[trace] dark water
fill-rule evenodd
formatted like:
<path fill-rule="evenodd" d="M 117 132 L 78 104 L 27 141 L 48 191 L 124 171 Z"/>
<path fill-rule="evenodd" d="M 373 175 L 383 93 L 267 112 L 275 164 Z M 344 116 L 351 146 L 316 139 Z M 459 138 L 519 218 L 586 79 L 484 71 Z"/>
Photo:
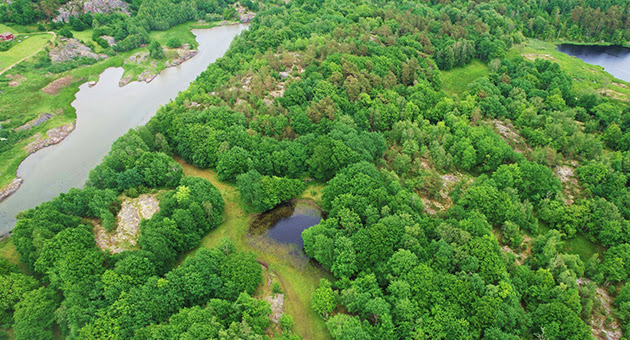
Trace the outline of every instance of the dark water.
<path fill-rule="evenodd" d="M 250 229 L 250 234 L 257 236 L 263 235 L 268 237 L 279 243 L 297 246 L 297 249 L 303 249 L 303 241 L 301 235 L 302 231 L 320 222 L 322 217 L 322 212 L 312 201 L 304 200 L 298 200 L 289 202 L 260 215 L 254 220 Z"/>
<path fill-rule="evenodd" d="M 617 46 L 588 46 L 563 44 L 558 46 L 558 50 L 569 55 L 579 58 L 587 63 L 602 66 L 609 73 L 619 79 L 630 82 L 630 48 L 628 48 Z"/>

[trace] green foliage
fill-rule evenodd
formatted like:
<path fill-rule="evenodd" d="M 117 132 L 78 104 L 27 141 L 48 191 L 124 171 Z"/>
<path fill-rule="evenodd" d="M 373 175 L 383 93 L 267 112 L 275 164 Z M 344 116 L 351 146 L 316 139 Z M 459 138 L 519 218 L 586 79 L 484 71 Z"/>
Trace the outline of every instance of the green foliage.
<path fill-rule="evenodd" d="M 32 277 L 19 273 L 12 272 L 0 276 L 0 326 L 3 328 L 9 328 L 13 322 L 13 313 L 16 304 L 21 301 L 24 295 L 25 294 L 37 288 L 38 284 L 36 280 Z"/>
<path fill-rule="evenodd" d="M 272 286 L 272 293 L 275 294 L 281 294 L 282 292 L 282 290 L 279 283 L 278 282 L 274 282 L 274 284 Z"/>
<path fill-rule="evenodd" d="M 182 44 L 178 37 L 174 36 L 173 36 L 169 38 L 166 43 L 167 47 L 172 48 L 177 48 L 182 46 Z"/>
<path fill-rule="evenodd" d="M 311 306 L 315 312 L 323 318 L 327 320 L 330 315 L 335 309 L 337 305 L 338 301 L 338 296 L 337 292 L 333 291 L 330 283 L 328 280 L 322 279 L 319 284 L 318 288 L 313 294 L 311 300 Z"/>
<path fill-rule="evenodd" d="M 164 53 L 161 45 L 158 41 L 154 40 L 150 42 L 148 46 L 149 52 L 150 57 L 154 59 L 163 59 L 164 57 Z"/>
<path fill-rule="evenodd" d="M 282 203 L 299 196 L 304 190 L 306 186 L 302 180 L 276 177 L 263 176 L 255 170 L 252 170 L 237 177 L 237 184 L 243 200 L 251 205 L 254 211 L 261 212 L 269 210 Z"/>
<path fill-rule="evenodd" d="M 15 311 L 14 318 L 15 322 L 13 327 L 16 339 L 54 339 L 52 330 L 54 322 L 54 313 L 59 304 L 58 297 L 53 290 L 43 287 L 26 293 L 25 293 L 22 299 L 15 306 Z"/>
<path fill-rule="evenodd" d="M 284 314 L 280 317 L 279 322 L 281 326 L 284 331 L 290 331 L 295 323 L 293 319 L 290 315 L 286 314 Z"/>
<path fill-rule="evenodd" d="M 218 155 L 217 171 L 221 180 L 228 181 L 234 181 L 238 174 L 246 173 L 252 166 L 252 160 L 249 152 L 240 147 L 237 146 L 224 153 Z"/>
<path fill-rule="evenodd" d="M 579 287 L 574 283 L 584 276 L 622 286 L 629 278 L 628 259 L 630 143 L 628 109 L 617 100 L 575 90 L 577 82 L 554 61 L 506 56 L 506 51 L 525 36 L 588 41 L 623 41 L 630 37 L 622 25 L 626 2 L 476 2 L 457 0 L 448 2 L 296 1 L 287 4 L 261 5 L 262 10 L 247 31 L 183 93 L 161 109 L 145 127 L 130 131 L 115 142 L 109 154 L 90 174 L 86 189 L 74 190 L 21 215 L 13 239 L 22 259 L 63 302 L 53 310 L 63 336 L 85 338 L 261 338 L 269 326 L 269 304 L 250 298 L 263 277 L 253 254 L 241 253 L 228 241 L 215 250 L 201 250 L 175 268 L 179 255 L 197 247 L 202 237 L 222 222 L 224 203 L 218 190 L 205 180 L 187 177 L 170 155 L 176 154 L 197 167 L 216 169 L 219 179 L 237 183 L 242 199 L 256 211 L 265 211 L 304 192 L 304 177 L 327 182 L 320 200 L 328 218 L 303 232 L 304 252 L 335 276 L 334 285 L 324 279 L 312 296 L 311 307 L 324 319 L 333 339 L 516 339 L 540 336 L 551 339 L 582 339 L 591 336 L 586 321 L 594 309 L 592 287 Z M 163 30 L 189 20 L 235 18 L 238 14 L 228 2 L 145 0 L 131 2 L 132 15 L 98 15 L 70 20 L 74 28 L 94 24 L 94 36 L 111 35 L 117 40 L 116 51 L 126 51 L 148 43 L 152 57 L 160 59 L 162 47 L 149 39 L 149 30 Z M 89 220 L 98 219 L 112 228 L 118 193 L 138 194 L 145 187 L 162 189 L 159 212 L 140 224 L 139 250 L 111 256 L 96 249 Z M 10 302 L 2 306 L 3 321 L 15 316 L 16 336 L 34 322 L 24 311 L 36 284 L 11 272 L 0 274 L 5 281 L 20 288 L 5 294 Z M 564 253 L 569 238 L 595 240 L 607 248 L 600 265 L 595 257 L 585 265 L 577 255 Z M 37 20 L 39 8 L 20 0 L 0 6 L 0 20 Z M 530 256 L 519 263 L 503 251 L 492 231 L 501 231 L 501 242 L 520 252 L 523 231 L 534 237 Z M 447 95 L 440 70 L 468 65 L 474 58 L 489 64 L 464 77 L 455 69 L 445 76 Z M 550 167 L 576 163 L 576 176 L 561 183 Z M 624 287 L 615 301 L 617 316 L 627 324 L 628 294 Z M 37 337 L 50 337 L 50 316 L 31 328 Z M 434 215 L 425 214 L 423 200 L 449 204 Z M 283 316 L 281 339 L 293 339 L 291 318 Z M 62 72 L 67 65 L 49 66 L 43 58 L 40 66 Z M 3 128 L 2 138 L 15 138 L 15 133 Z M 166 45 L 173 48 L 182 43 L 171 37 Z M 340 302 L 347 313 L 333 314 Z M 244 0 L 243 5 L 253 10 L 258 4 Z M 541 223 L 548 232 L 537 234 Z"/>

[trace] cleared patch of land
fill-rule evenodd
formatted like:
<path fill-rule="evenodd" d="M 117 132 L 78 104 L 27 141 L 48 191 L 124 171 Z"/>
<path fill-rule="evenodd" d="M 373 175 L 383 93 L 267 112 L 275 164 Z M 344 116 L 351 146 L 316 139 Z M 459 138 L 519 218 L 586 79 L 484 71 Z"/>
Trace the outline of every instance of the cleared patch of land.
<path fill-rule="evenodd" d="M 469 64 L 465 66 L 452 69 L 451 70 L 442 72 L 442 80 L 444 89 L 448 92 L 455 94 L 459 94 L 467 90 L 469 84 L 477 79 L 487 75 L 488 73 L 488 66 L 479 60 L 475 59 Z"/>
<path fill-rule="evenodd" d="M 24 34 L 16 36 L 15 40 L 23 40 L 7 51 L 0 52 L 0 74 L 4 73 L 6 69 L 7 69 L 26 58 L 30 57 L 39 51 L 50 42 L 50 40 L 55 36 L 51 33 L 41 33 L 37 34 L 27 35 Z"/>
<path fill-rule="evenodd" d="M 94 232 L 97 245 L 102 249 L 113 253 L 117 253 L 134 248 L 137 242 L 139 234 L 139 226 L 142 219 L 150 219 L 155 213 L 159 211 L 159 203 L 155 195 L 143 194 L 138 197 L 132 199 L 128 198 L 123 200 L 120 211 L 117 216 L 117 227 L 114 231 L 109 232 L 98 223 L 94 223 Z"/>

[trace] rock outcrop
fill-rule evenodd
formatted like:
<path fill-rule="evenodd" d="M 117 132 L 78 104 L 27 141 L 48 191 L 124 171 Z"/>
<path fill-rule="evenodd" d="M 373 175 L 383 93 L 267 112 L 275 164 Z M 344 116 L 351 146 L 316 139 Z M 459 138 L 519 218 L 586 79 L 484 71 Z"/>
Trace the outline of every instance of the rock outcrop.
<path fill-rule="evenodd" d="M 139 234 L 139 226 L 142 219 L 150 219 L 155 213 L 159 211 L 159 202 L 154 195 L 145 194 L 133 199 L 125 199 L 122 203 L 121 208 L 117 216 L 118 223 L 116 230 L 110 232 L 106 230 L 99 224 L 95 223 L 94 231 L 96 242 L 99 248 L 104 250 L 108 250 L 112 253 L 118 253 L 136 245 Z"/>
<path fill-rule="evenodd" d="M 47 138 L 43 139 L 38 135 L 36 138 L 36 140 L 28 144 L 24 149 L 30 154 L 31 154 L 45 147 L 56 144 L 60 142 L 64 139 L 73 131 L 75 126 L 74 123 L 70 123 L 63 126 L 51 129 L 47 133 Z"/>
<path fill-rule="evenodd" d="M 59 15 L 52 20 L 55 22 L 68 22 L 71 16 L 76 17 L 82 14 L 91 13 L 105 13 L 120 12 L 125 14 L 129 14 L 127 2 L 126 3 L 121 0 L 74 0 L 67 3 L 58 9 Z"/>
<path fill-rule="evenodd" d="M 2 201 L 17 191 L 21 185 L 24 179 L 17 177 L 12 182 L 5 186 L 1 188 L 0 189 L 0 202 Z"/>
<path fill-rule="evenodd" d="M 32 128 L 42 124 L 51 119 L 54 115 L 55 114 L 49 113 L 41 113 L 38 118 L 34 119 L 23 125 L 15 129 L 16 131 L 29 130 Z"/>
<path fill-rule="evenodd" d="M 52 49 L 49 53 L 52 63 L 58 63 L 68 61 L 80 57 L 86 57 L 94 59 L 104 59 L 108 57 L 106 54 L 99 54 L 95 53 L 88 47 L 84 45 L 78 40 L 73 38 L 68 38 L 62 37 L 59 39 L 60 43 Z"/>
<path fill-rule="evenodd" d="M 179 57 L 173 60 L 167 61 L 166 66 L 167 67 L 175 67 L 197 55 L 199 52 L 196 50 L 192 50 L 178 49 L 177 51 L 179 55 Z"/>

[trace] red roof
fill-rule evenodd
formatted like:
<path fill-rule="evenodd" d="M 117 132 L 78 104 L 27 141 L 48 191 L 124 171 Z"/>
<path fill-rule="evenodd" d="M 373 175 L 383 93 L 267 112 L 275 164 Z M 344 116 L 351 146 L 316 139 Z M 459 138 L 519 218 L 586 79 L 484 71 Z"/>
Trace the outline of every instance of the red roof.
<path fill-rule="evenodd" d="M 0 34 L 0 39 L 5 40 L 10 40 L 14 38 L 14 35 L 10 32 L 7 32 Z"/>

